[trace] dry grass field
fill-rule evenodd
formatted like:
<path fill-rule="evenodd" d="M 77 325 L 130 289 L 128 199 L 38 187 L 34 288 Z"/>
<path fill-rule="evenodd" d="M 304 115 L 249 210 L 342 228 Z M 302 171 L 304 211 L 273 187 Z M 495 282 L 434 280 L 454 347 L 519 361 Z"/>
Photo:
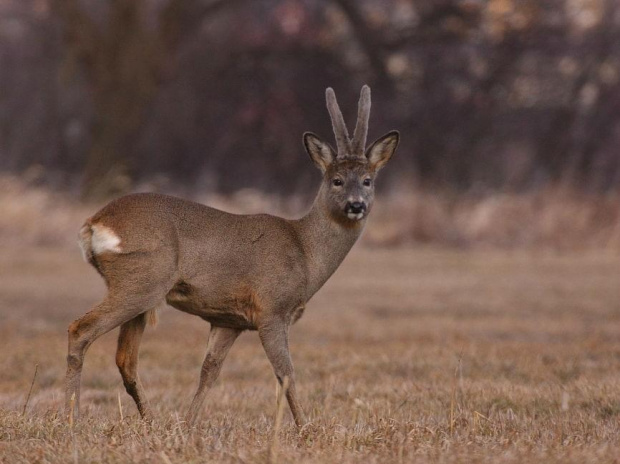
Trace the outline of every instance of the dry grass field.
<path fill-rule="evenodd" d="M 331 281 L 311 302 L 302 320 L 292 330 L 292 345 L 301 399 L 312 422 L 298 433 L 286 409 L 276 454 L 271 454 L 280 462 L 338 463 L 435 462 L 620 462 L 620 263 L 617 254 L 591 251 L 574 254 L 534 251 L 464 251 L 420 248 L 380 249 L 357 246 Z M 143 423 L 123 387 L 114 362 L 116 330 L 96 342 L 87 355 L 83 378 L 83 418 L 72 433 L 59 414 L 65 365 L 66 326 L 103 295 L 104 287 L 96 272 L 82 262 L 78 251 L 57 247 L 22 248 L 5 246 L 0 249 L 0 461 L 8 463 L 59 462 L 152 462 L 171 463 L 212 462 L 269 462 L 274 433 L 275 380 L 255 333 L 244 333 L 232 349 L 218 381 L 207 400 L 203 418 L 195 430 L 187 431 L 182 420 L 196 385 L 208 332 L 208 323 L 170 308 L 162 310 L 159 327 L 147 330 L 141 352 L 141 375 L 158 418 L 153 424 Z M 22 412 L 37 363 L 38 371 L 26 413 Z"/>

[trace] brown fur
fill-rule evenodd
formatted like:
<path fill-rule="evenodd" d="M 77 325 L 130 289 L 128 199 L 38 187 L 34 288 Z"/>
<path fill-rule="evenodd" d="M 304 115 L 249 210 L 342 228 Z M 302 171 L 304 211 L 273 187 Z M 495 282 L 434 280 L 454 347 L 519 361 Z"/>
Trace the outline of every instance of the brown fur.
<path fill-rule="evenodd" d="M 328 145 L 312 134 L 304 134 L 304 142 L 311 157 L 323 172 L 323 182 L 311 210 L 302 219 L 290 220 L 268 215 L 235 215 L 177 198 L 155 194 L 134 194 L 114 200 L 86 221 L 80 232 L 80 243 L 86 258 L 104 278 L 108 288 L 107 297 L 91 311 L 70 325 L 66 390 L 66 412 L 77 416 L 79 409 L 80 377 L 85 352 L 95 339 L 121 325 L 116 359 L 127 391 L 135 401 L 141 416 L 151 416 L 137 373 L 139 343 L 147 320 L 152 320 L 157 306 L 164 301 L 175 308 L 198 316 L 211 323 L 211 331 L 198 389 L 186 419 L 191 424 L 198 416 L 207 392 L 216 379 L 226 355 L 239 334 L 245 330 L 257 330 L 266 353 L 280 382 L 289 379 L 287 399 L 296 424 L 301 427 L 305 419 L 297 399 L 293 368 L 288 346 L 288 328 L 302 316 L 306 303 L 335 271 L 360 235 L 374 197 L 374 188 L 366 183 L 391 156 L 398 142 L 398 134 L 393 132 L 376 141 L 365 154 L 346 150 L 365 145 L 366 127 L 356 128 L 354 141 L 349 140 L 332 90 L 328 90 L 332 120 L 338 119 L 340 125 L 334 125 L 341 151 L 337 154 Z M 358 119 L 364 125 L 368 120 L 370 90 L 364 87 Z M 365 212 L 352 218 L 349 210 L 352 200 L 364 202 Z M 342 185 L 334 185 L 335 176 L 342 181 Z"/>
<path fill-rule="evenodd" d="M 258 323 L 262 309 L 259 296 L 251 287 L 243 287 L 238 290 L 238 292 L 233 292 L 232 297 L 237 306 L 237 311 L 245 315 L 252 325 L 256 325 Z"/>

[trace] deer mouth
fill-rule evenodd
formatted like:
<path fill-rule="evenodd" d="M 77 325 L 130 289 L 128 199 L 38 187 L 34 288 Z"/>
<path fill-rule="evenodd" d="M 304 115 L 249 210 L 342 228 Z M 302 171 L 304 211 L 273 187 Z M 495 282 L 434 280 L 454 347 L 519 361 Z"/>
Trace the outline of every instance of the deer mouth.
<path fill-rule="evenodd" d="M 347 217 L 351 220 L 358 221 L 364 218 L 364 213 L 362 212 L 356 213 L 352 212 L 348 212 L 347 215 Z"/>
<path fill-rule="evenodd" d="M 359 201 L 347 202 L 347 204 L 345 208 L 345 212 L 347 216 L 350 220 L 358 221 L 364 218 L 367 208 L 366 203 Z"/>

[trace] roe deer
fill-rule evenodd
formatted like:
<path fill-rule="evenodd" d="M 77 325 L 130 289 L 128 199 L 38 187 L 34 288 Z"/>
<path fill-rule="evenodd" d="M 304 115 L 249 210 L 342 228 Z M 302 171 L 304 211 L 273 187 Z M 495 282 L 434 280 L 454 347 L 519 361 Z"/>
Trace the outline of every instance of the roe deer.
<path fill-rule="evenodd" d="M 303 135 L 305 149 L 323 174 L 323 181 L 310 211 L 301 219 L 289 220 L 264 214 L 236 215 L 177 198 L 158 194 L 133 194 L 114 200 L 85 222 L 79 234 L 79 242 L 85 257 L 106 281 L 108 292 L 103 301 L 69 326 L 66 383 L 66 414 L 76 419 L 79 412 L 80 377 L 86 349 L 100 336 L 120 325 L 116 361 L 126 389 L 134 400 L 142 417 L 152 416 L 137 373 L 139 345 L 148 317 L 161 302 L 210 322 L 211 327 L 198 387 L 187 416 L 189 426 L 198 416 L 209 388 L 215 383 L 227 353 L 243 330 L 256 330 L 280 385 L 287 376 L 290 384 L 285 394 L 297 427 L 306 422 L 298 401 L 288 342 L 288 328 L 301 317 L 307 301 L 316 293 L 339 266 L 361 233 L 373 203 L 375 176 L 393 154 L 399 142 L 399 133 L 393 130 L 365 149 L 370 108 L 370 88 L 363 86 L 354 136 L 350 139 L 333 90 L 328 87 L 326 97 L 337 145 L 337 151 L 311 132 Z"/>

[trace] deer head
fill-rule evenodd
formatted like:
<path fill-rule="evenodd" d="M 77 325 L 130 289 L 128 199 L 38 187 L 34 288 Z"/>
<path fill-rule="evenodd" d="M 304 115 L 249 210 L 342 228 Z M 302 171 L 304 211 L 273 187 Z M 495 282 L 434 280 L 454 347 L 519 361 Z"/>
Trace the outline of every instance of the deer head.
<path fill-rule="evenodd" d="M 330 215 L 339 222 L 351 224 L 363 220 L 371 210 L 374 198 L 374 183 L 377 173 L 389 160 L 397 148 L 399 141 L 399 131 L 391 131 L 374 142 L 366 149 L 366 143 L 371 102 L 370 97 L 370 89 L 366 84 L 362 89 L 358 107 L 358 116 L 353 138 L 349 138 L 347 129 L 332 87 L 326 90 L 327 106 L 331 119 L 336 141 L 337 151 L 313 133 L 307 132 L 303 137 L 305 147 L 312 160 L 323 173 L 323 184 L 321 190 L 324 196 Z"/>

